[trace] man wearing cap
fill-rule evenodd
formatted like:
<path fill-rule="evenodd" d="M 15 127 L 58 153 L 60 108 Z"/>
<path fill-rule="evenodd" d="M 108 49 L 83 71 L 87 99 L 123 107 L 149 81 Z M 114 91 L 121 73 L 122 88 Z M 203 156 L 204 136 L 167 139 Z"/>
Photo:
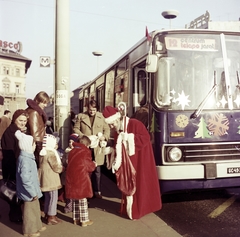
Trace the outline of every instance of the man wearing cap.
<path fill-rule="evenodd" d="M 73 132 L 78 134 L 81 138 L 84 135 L 88 136 L 102 134 L 99 138 L 100 141 L 107 141 L 109 138 L 110 134 L 110 130 L 108 125 L 106 124 L 103 116 L 102 113 L 98 112 L 98 106 L 96 101 L 92 99 L 89 103 L 87 112 L 82 113 L 78 114 L 74 125 Z M 101 191 L 101 167 L 104 163 L 105 155 L 102 150 L 99 144 L 96 148 L 92 148 L 92 157 L 93 161 L 96 161 L 97 165 L 97 166 L 91 177 L 93 186 L 94 196 L 97 198 L 102 198 Z"/>
<path fill-rule="evenodd" d="M 103 111 L 103 115 L 108 126 L 115 130 L 114 141 L 115 139 L 115 159 L 112 165 L 112 171 L 116 174 L 117 184 L 123 195 L 123 207 L 130 219 L 138 219 L 147 214 L 161 209 L 162 205 L 159 182 L 156 170 L 156 166 L 149 134 L 143 123 L 133 118 L 129 118 L 122 114 L 121 108 L 117 109 L 111 106 L 106 106 Z"/>

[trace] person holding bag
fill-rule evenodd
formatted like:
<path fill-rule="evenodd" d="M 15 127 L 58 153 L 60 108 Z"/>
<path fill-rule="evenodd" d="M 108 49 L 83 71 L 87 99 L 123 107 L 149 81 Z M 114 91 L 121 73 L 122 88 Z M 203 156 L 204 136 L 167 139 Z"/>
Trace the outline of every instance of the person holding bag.
<path fill-rule="evenodd" d="M 3 156 L 2 163 L 2 172 L 3 178 L 4 180 L 8 180 L 16 182 L 16 164 L 18 157 L 20 153 L 20 149 L 18 145 L 18 141 L 16 137 L 15 138 L 15 133 L 17 130 L 24 131 L 26 130 L 26 124 L 28 119 L 28 115 L 26 111 L 22 109 L 20 109 L 15 111 L 12 117 L 12 121 L 8 128 L 5 131 L 1 139 L 1 143 Z M 8 201 L 8 202 L 10 209 L 9 214 L 9 218 L 11 222 L 20 223 L 22 222 L 22 217 L 21 206 L 14 198 L 13 201 Z"/>
<path fill-rule="evenodd" d="M 112 171 L 115 173 L 118 187 L 122 192 L 122 200 L 121 213 L 125 212 L 130 219 L 139 219 L 149 213 L 160 210 L 162 206 L 161 196 L 158 177 L 157 175 L 155 162 L 149 133 L 143 123 L 133 118 L 126 117 L 126 103 L 120 102 L 117 109 L 111 106 L 106 106 L 103 111 L 103 115 L 107 124 L 108 124 L 110 128 L 115 130 L 114 139 L 115 137 L 115 158 L 112 164 Z"/>

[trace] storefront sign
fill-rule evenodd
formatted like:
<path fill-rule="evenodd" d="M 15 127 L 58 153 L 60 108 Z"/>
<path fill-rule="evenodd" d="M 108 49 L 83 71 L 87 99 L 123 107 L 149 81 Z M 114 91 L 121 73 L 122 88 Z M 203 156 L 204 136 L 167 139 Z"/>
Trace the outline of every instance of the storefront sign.
<path fill-rule="evenodd" d="M 17 43 L 7 42 L 9 41 L 4 41 L 0 40 L 0 49 L 6 49 L 14 51 L 18 53 L 21 53 L 22 51 L 22 43 L 18 41 Z"/>

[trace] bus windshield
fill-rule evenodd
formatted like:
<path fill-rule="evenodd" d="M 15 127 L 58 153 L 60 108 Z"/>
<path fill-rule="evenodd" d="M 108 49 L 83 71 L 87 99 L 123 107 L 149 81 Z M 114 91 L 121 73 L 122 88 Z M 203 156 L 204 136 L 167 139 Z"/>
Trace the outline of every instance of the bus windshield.
<path fill-rule="evenodd" d="M 159 34 L 155 39 L 154 43 L 155 53 L 158 57 L 158 70 L 156 74 L 153 99 L 156 107 L 174 110 L 195 110 L 205 100 L 204 109 L 239 109 L 240 105 L 240 84 L 239 80 L 240 62 L 240 36 L 217 34 L 204 34 L 171 34 L 163 35 Z"/>

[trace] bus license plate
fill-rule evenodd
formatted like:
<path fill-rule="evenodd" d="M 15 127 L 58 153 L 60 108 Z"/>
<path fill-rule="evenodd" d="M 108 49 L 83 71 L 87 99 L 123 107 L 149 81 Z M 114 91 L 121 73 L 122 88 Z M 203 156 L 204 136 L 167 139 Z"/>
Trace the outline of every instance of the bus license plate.
<path fill-rule="evenodd" d="M 231 168 L 227 168 L 227 173 L 229 174 L 240 173 L 240 167 L 235 167 Z"/>

